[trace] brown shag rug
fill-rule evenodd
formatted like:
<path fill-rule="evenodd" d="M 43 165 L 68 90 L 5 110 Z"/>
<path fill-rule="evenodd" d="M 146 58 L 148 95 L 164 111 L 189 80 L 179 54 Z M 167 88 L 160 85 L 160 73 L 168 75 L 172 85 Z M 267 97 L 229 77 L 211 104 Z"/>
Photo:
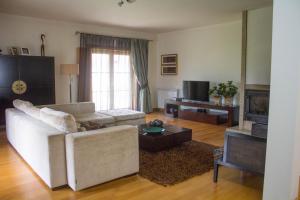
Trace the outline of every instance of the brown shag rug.
<path fill-rule="evenodd" d="M 195 141 L 190 141 L 192 142 L 187 142 L 178 147 L 155 153 L 151 153 L 140 149 L 140 170 L 139 175 L 149 180 L 154 182 L 165 186 L 169 185 L 173 185 L 177 183 L 182 182 L 192 177 L 203 174 L 213 168 L 213 150 L 218 147 L 204 143 Z"/>

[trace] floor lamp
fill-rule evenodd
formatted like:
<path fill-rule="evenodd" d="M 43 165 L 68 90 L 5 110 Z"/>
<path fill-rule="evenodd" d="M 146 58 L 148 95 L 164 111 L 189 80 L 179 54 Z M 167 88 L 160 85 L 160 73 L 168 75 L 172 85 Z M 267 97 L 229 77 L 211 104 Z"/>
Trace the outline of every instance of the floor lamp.
<path fill-rule="evenodd" d="M 79 73 L 79 65 L 77 64 L 62 64 L 60 65 L 61 73 L 61 74 L 66 75 L 70 76 L 69 77 L 69 87 L 70 103 L 72 103 L 72 80 L 73 82 L 72 76 L 74 75 L 78 75 Z"/>

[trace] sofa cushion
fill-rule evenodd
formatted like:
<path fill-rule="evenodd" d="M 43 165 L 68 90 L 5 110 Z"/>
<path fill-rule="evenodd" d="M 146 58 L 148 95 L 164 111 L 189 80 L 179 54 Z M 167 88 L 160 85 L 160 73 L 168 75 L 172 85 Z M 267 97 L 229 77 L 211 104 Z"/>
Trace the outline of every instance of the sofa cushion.
<path fill-rule="evenodd" d="M 125 109 L 113 109 L 115 110 L 101 111 L 100 113 L 114 117 L 116 121 L 119 121 L 130 120 L 143 118 L 145 117 L 145 113 L 133 110 Z"/>
<path fill-rule="evenodd" d="M 28 101 L 24 101 L 19 99 L 15 99 L 13 102 L 13 106 L 18 109 L 22 111 L 28 107 L 30 106 L 34 106 L 33 105 L 32 103 Z"/>
<path fill-rule="evenodd" d="M 17 99 L 13 101 L 13 104 L 15 108 L 21 111 L 22 111 L 32 117 L 38 119 L 40 119 L 40 109 L 39 109 L 35 107 L 34 107 L 32 103 L 28 101 L 25 101 Z"/>
<path fill-rule="evenodd" d="M 40 120 L 40 109 L 33 106 L 29 107 L 28 108 L 25 112 L 25 113 L 34 118 Z"/>
<path fill-rule="evenodd" d="M 52 126 L 61 131 L 68 133 L 77 132 L 77 125 L 75 121 L 75 118 L 71 114 L 60 111 L 58 111 L 45 107 L 47 108 L 42 108 L 40 113 L 41 119 L 43 122 Z"/>
<path fill-rule="evenodd" d="M 129 125 L 136 126 L 144 124 L 146 124 L 146 122 L 145 118 L 140 118 L 138 119 L 134 119 L 128 120 L 118 121 L 114 124 L 117 126 L 122 125 Z"/>
<path fill-rule="evenodd" d="M 62 104 L 57 104 L 42 106 L 40 107 L 47 107 L 56 110 L 72 114 L 74 115 L 79 114 L 90 113 L 94 113 L 95 111 L 95 104 L 92 102 L 80 102 L 80 103 Z"/>
<path fill-rule="evenodd" d="M 97 124 L 102 125 L 111 124 L 115 122 L 114 118 L 110 116 L 99 113 L 86 113 L 82 114 L 78 114 L 74 115 L 76 122 L 80 122 L 79 123 L 84 122 L 88 122 L 99 123 Z"/>

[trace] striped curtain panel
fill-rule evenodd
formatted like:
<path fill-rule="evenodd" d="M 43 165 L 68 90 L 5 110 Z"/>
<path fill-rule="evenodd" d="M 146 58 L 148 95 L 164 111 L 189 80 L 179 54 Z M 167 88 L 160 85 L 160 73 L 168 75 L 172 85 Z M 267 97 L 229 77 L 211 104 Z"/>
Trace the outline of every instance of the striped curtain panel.
<path fill-rule="evenodd" d="M 78 102 L 92 101 L 92 51 L 97 48 L 109 50 L 130 51 L 131 47 L 131 39 L 108 36 L 90 34 L 84 33 L 80 33 L 80 48 L 79 63 L 78 98 Z"/>
<path fill-rule="evenodd" d="M 139 97 L 137 98 L 139 102 L 138 101 L 139 110 L 148 113 L 152 112 L 152 108 L 150 91 L 148 83 L 148 46 L 149 40 L 133 39 L 131 41 L 131 62 L 133 66 L 134 71 L 138 81 L 139 87 Z"/>

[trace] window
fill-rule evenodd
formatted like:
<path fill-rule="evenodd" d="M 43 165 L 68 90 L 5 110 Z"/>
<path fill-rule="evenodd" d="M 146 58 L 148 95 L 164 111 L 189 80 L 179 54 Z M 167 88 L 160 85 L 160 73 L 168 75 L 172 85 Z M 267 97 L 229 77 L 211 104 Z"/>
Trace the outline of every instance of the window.
<path fill-rule="evenodd" d="M 92 98 L 96 106 L 96 110 L 104 110 L 126 108 L 131 108 L 131 96 L 132 98 L 131 89 L 132 71 L 130 65 L 130 61 L 129 54 L 124 52 L 120 53 L 112 52 L 102 52 L 100 53 L 96 52 L 92 54 Z"/>
<path fill-rule="evenodd" d="M 110 98 L 111 94 L 110 87 L 110 58 L 109 60 L 110 55 L 109 54 L 105 54 L 93 53 L 92 56 L 92 98 L 94 103 L 95 101 L 96 109 L 97 110 L 106 110 L 110 109 Z"/>

